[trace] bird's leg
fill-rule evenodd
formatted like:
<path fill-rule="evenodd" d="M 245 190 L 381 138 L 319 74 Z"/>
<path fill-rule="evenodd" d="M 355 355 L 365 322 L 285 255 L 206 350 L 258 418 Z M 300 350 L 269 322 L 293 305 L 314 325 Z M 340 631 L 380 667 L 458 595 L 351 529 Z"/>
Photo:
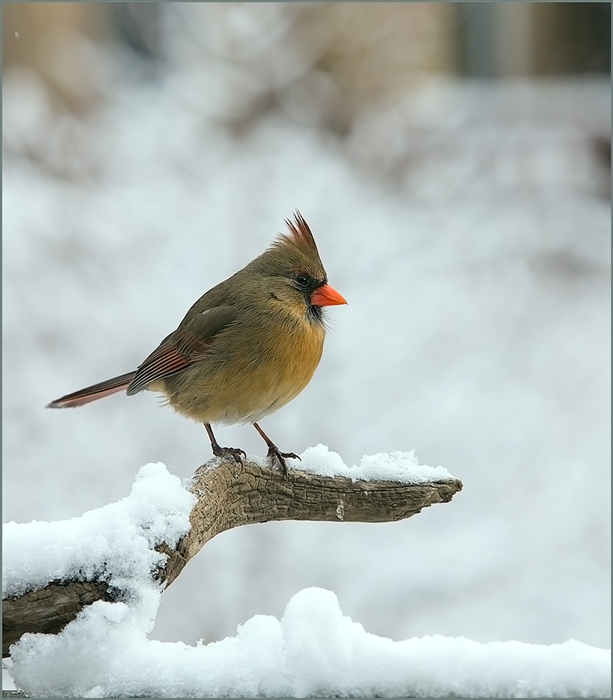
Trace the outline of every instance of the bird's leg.
<path fill-rule="evenodd" d="M 221 447 L 217 442 L 214 435 L 210 423 L 204 423 L 204 426 L 208 434 L 211 444 L 212 451 L 215 456 L 223 458 L 230 457 L 242 465 L 243 458 L 246 458 L 246 454 L 243 450 L 236 448 Z"/>
<path fill-rule="evenodd" d="M 301 459 L 298 455 L 292 452 L 286 453 L 281 452 L 278 448 L 263 431 L 258 424 L 254 422 L 253 425 L 268 446 L 268 457 L 271 458 L 272 465 L 274 466 L 275 457 L 280 464 L 286 479 L 288 475 L 288 469 L 285 460 L 287 458 Z"/>

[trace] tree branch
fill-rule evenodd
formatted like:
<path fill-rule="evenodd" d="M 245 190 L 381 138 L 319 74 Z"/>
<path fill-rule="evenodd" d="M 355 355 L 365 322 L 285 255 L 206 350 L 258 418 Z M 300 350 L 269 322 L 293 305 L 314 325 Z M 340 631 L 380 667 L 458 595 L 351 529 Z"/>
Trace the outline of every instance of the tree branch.
<path fill-rule="evenodd" d="M 214 459 L 197 469 L 188 488 L 198 499 L 190 515 L 191 529 L 174 549 L 163 543 L 156 548 L 169 556 L 165 564 L 157 573 L 158 581 L 169 586 L 178 576 L 189 560 L 194 557 L 207 542 L 220 533 L 241 525 L 283 520 L 298 520 L 348 522 L 385 522 L 402 520 L 418 513 L 424 508 L 436 503 L 447 502 L 463 487 L 459 480 L 413 484 L 384 481 L 355 481 L 342 477 L 326 477 L 290 469 L 288 480 L 277 470 L 248 461 L 241 464 Z M 57 633 L 86 606 L 97 600 L 112 600 L 116 597 L 104 581 L 54 581 L 41 589 L 3 600 L 3 656 L 7 656 L 9 647 L 27 632 Z"/>

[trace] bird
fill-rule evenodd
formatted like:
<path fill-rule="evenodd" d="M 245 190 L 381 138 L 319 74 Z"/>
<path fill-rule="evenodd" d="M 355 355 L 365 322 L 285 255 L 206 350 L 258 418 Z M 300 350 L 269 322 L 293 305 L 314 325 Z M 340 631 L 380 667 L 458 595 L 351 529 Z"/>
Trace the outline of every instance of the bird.
<path fill-rule="evenodd" d="M 282 452 L 258 425 L 261 419 L 283 407 L 297 396 L 311 380 L 322 356 L 326 328 L 323 307 L 347 304 L 345 298 L 330 285 L 311 230 L 301 213 L 296 209 L 293 220 L 286 218 L 287 232 L 280 234 L 266 250 L 240 270 L 205 293 L 190 308 L 181 322 L 135 370 L 68 394 L 47 404 L 47 408 L 78 407 L 122 391 L 130 396 L 146 390 L 160 393 L 174 410 L 185 417 L 204 424 L 214 455 L 241 463 L 247 454 L 240 448 L 220 447 L 213 433 L 212 424 L 251 423 L 266 443 L 271 466 L 279 465 L 287 479 L 287 458 L 300 459 L 294 452 Z"/>

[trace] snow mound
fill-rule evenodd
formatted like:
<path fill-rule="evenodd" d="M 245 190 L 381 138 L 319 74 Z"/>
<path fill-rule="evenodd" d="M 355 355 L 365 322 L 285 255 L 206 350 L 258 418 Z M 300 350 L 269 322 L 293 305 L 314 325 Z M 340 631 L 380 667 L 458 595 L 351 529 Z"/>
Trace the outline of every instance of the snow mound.
<path fill-rule="evenodd" d="M 12 650 L 11 671 L 16 684 L 33 697 L 370 697 L 462 697 L 469 698 L 520 697 L 525 698 L 610 697 L 610 653 L 573 640 L 550 646 L 505 642 L 481 644 L 463 638 L 427 637 L 397 642 L 368 633 L 343 613 L 333 592 L 311 587 L 293 595 L 281 620 L 258 614 L 239 627 L 236 636 L 214 643 L 191 646 L 147 640 L 148 619 L 156 614 L 154 598 L 131 607 L 123 603 L 95 603 L 56 636 L 26 635 Z"/>
<path fill-rule="evenodd" d="M 172 546 L 189 530 L 189 515 L 196 498 L 185 489 L 178 477 L 171 475 L 162 463 L 145 465 L 139 470 L 129 496 L 119 501 L 85 513 L 80 517 L 54 522 L 6 523 L 3 527 L 3 597 L 15 597 L 27 591 L 41 588 L 50 582 L 70 579 L 83 580 L 97 577 L 126 592 L 137 582 L 151 582 L 151 570 L 163 563 L 166 556 L 155 551 L 153 547 L 163 541 Z"/>

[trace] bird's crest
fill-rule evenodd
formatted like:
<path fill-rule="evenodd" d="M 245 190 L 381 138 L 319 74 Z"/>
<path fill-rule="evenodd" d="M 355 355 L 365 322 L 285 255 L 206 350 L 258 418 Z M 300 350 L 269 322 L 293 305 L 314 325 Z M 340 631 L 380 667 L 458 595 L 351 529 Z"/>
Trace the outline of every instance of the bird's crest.
<path fill-rule="evenodd" d="M 308 225 L 300 213 L 296 210 L 293 220 L 287 219 L 288 232 L 279 234 L 266 251 L 247 266 L 251 269 L 256 269 L 270 275 L 285 275 L 291 272 L 307 272 L 315 278 L 325 278 L 325 273 L 314 238 Z"/>
<path fill-rule="evenodd" d="M 317 247 L 311 231 L 306 221 L 298 210 L 294 214 L 294 220 L 286 219 L 286 223 L 289 229 L 290 235 L 284 234 L 281 235 L 281 240 L 295 245 L 308 254 L 318 254 Z"/>

